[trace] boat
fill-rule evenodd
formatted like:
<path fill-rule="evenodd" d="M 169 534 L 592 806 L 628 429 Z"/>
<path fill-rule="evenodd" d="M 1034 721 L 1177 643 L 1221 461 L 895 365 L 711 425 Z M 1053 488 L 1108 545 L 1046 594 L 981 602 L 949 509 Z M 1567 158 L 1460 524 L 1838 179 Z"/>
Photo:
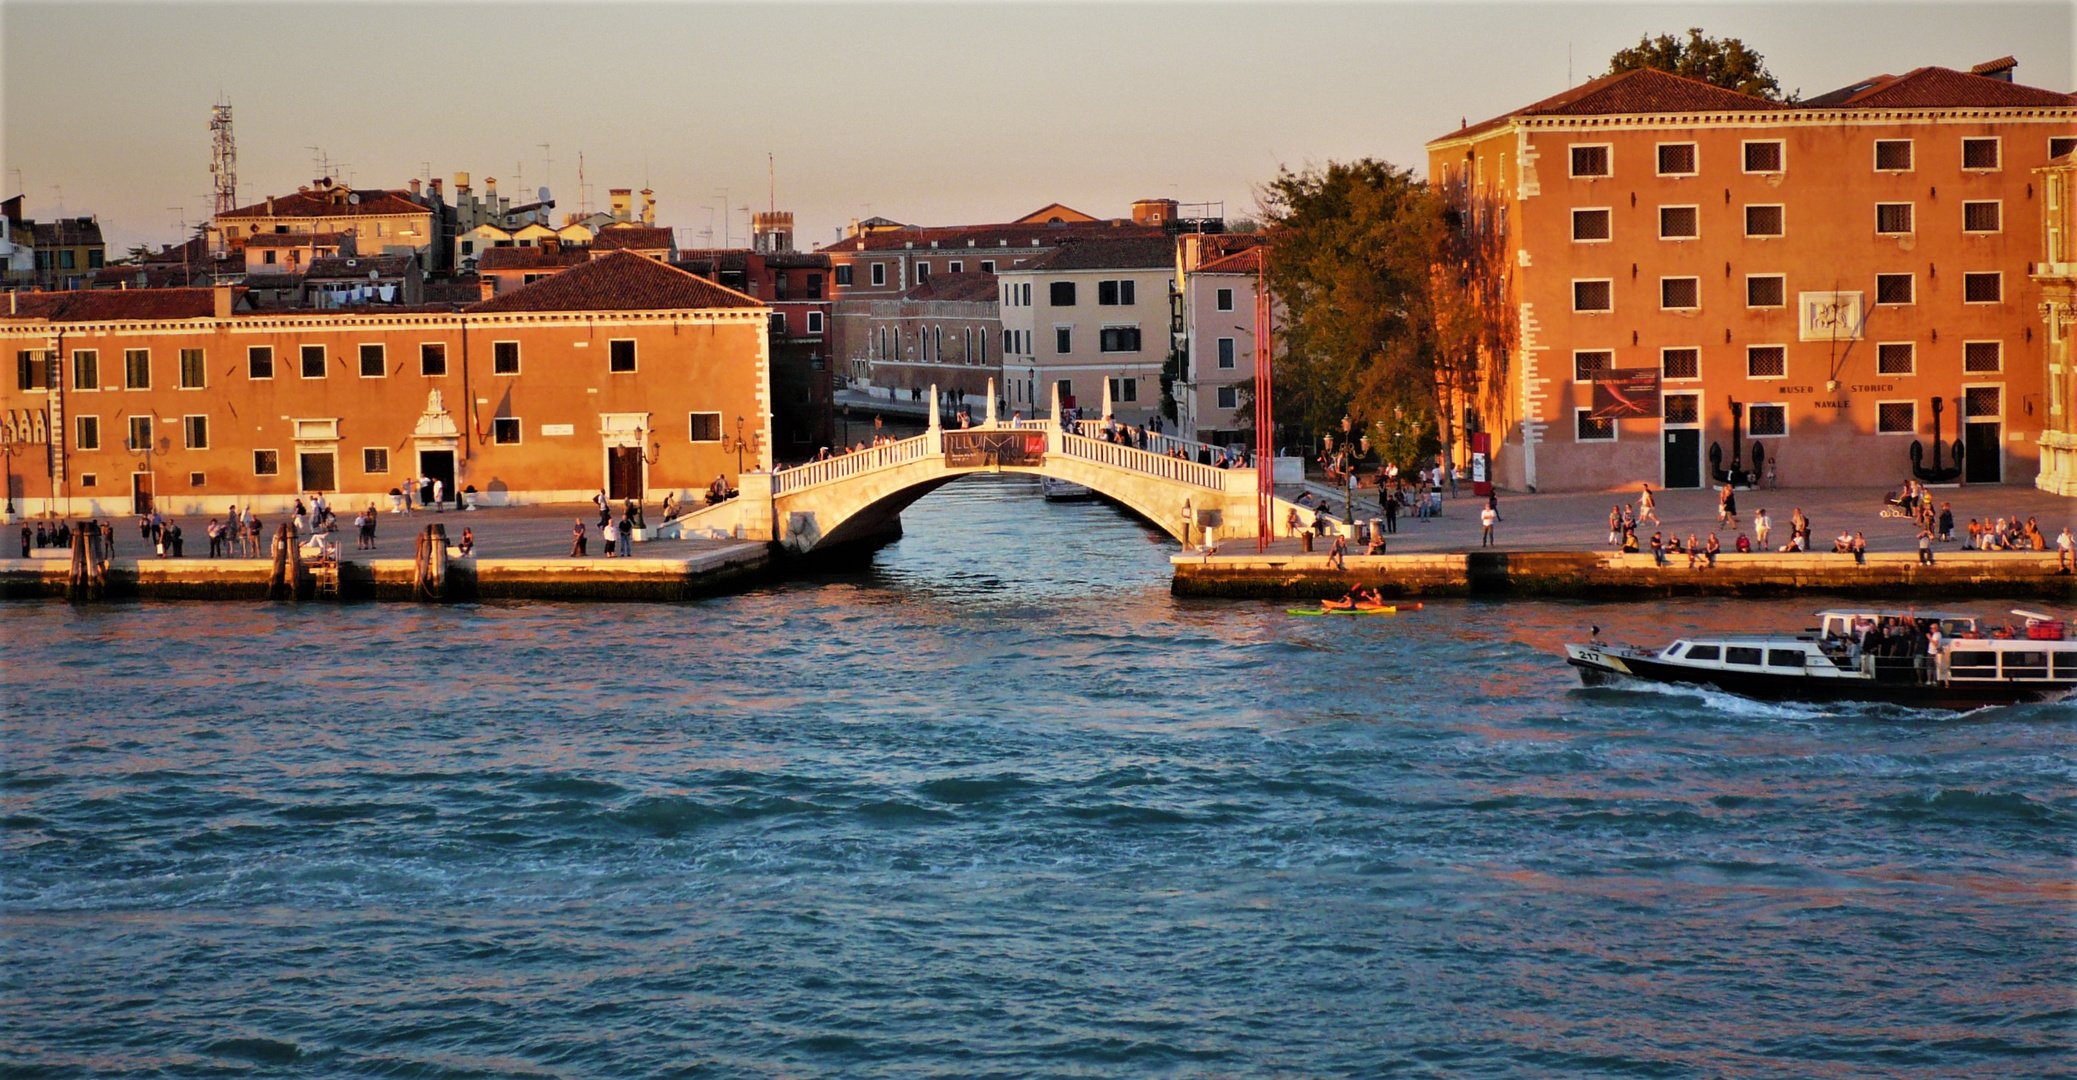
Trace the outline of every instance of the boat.
<path fill-rule="evenodd" d="M 1600 642 L 1597 627 L 1589 643 L 1566 645 L 1567 660 L 1586 686 L 1617 686 L 1636 682 L 1699 686 L 1762 700 L 1871 702 L 1960 711 L 1998 705 L 2065 700 L 2077 689 L 2077 640 L 2070 639 L 2065 621 L 2037 612 L 2015 610 L 2025 625 L 1986 630 L 1975 617 L 1957 613 L 1901 609 L 1832 609 L 1816 613 L 1821 625 L 1801 633 L 1682 637 L 1660 648 Z M 1935 645 L 1930 631 L 1937 625 L 1940 637 Z"/>
<path fill-rule="evenodd" d="M 1095 493 L 1088 487 L 1063 480 L 1042 476 L 1040 482 L 1044 499 L 1051 501 L 1079 501 L 1091 499 Z"/>
<path fill-rule="evenodd" d="M 1355 615 L 1374 614 L 1396 614 L 1399 610 L 1398 606 L 1389 605 L 1380 607 L 1338 608 L 1287 608 L 1287 614 L 1297 616 Z"/>

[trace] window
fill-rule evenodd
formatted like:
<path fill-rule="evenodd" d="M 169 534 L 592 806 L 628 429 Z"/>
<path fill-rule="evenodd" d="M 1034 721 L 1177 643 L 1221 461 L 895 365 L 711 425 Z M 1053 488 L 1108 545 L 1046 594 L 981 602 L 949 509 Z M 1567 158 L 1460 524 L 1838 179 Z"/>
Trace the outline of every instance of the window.
<path fill-rule="evenodd" d="M 1798 649 L 1768 649 L 1767 654 L 1767 666 L 1771 667 L 1799 669 L 1805 667 L 1805 653 Z"/>
<path fill-rule="evenodd" d="M 276 264 L 277 260 L 277 251 L 270 249 L 263 251 L 263 263 L 269 265 Z"/>
<path fill-rule="evenodd" d="M 1570 147 L 1571 176 L 1578 178 L 1605 177 L 1611 175 L 1610 147 L 1606 144 L 1574 145 Z"/>
<path fill-rule="evenodd" d="M 1997 417 L 2002 414 L 2001 403 L 2001 387 L 1995 386 L 1964 387 L 1963 415 L 1969 417 Z"/>
<path fill-rule="evenodd" d="M 363 472 L 371 474 L 383 474 L 389 472 L 389 452 L 387 448 L 363 448 Z"/>
<path fill-rule="evenodd" d="M 1141 345 L 1141 334 L 1139 328 L 1135 327 L 1104 327 L 1100 332 L 1100 352 L 1139 352 Z"/>
<path fill-rule="evenodd" d="M 1612 351 L 1579 351 L 1574 353 L 1574 381 L 1579 382 L 1589 382 L 1613 368 Z"/>
<path fill-rule="evenodd" d="M 76 252 L 71 250 L 61 250 L 58 254 L 58 262 L 59 268 L 68 270 L 76 268 Z"/>
<path fill-rule="evenodd" d="M 128 418 L 128 439 L 125 448 L 132 451 L 141 451 L 151 447 L 153 436 L 153 420 L 151 416 L 132 416 Z"/>
<path fill-rule="evenodd" d="M 1998 303 L 2002 301 L 2002 274 L 1998 272 L 1972 272 L 1964 274 L 1964 295 L 1965 303 Z"/>
<path fill-rule="evenodd" d="M 1076 305 L 1075 284 L 1069 280 L 1050 283 L 1050 302 L 1052 306 L 1059 307 L 1072 306 Z"/>
<path fill-rule="evenodd" d="M 848 264 L 841 264 L 833 268 L 834 278 L 834 284 L 841 286 L 848 286 L 853 284 L 853 267 Z"/>
<path fill-rule="evenodd" d="M 886 282 L 886 269 L 884 263 L 871 263 L 870 268 L 870 277 L 872 286 L 884 286 Z"/>
<path fill-rule="evenodd" d="M 1669 380 L 1690 380 L 1699 378 L 1699 348 L 1668 348 L 1662 350 L 1662 378 Z"/>
<path fill-rule="evenodd" d="M 1752 346 L 1748 348 L 1748 378 L 1781 378 L 1785 376 L 1785 347 L 1778 345 Z"/>
<path fill-rule="evenodd" d="M 1699 308 L 1699 279 L 1690 277 L 1676 278 L 1661 278 L 1662 309 L 1675 310 L 1686 310 Z"/>
<path fill-rule="evenodd" d="M 1695 425 L 1700 423 L 1699 395 L 1691 393 L 1666 394 L 1662 400 L 1663 409 L 1662 413 L 1664 423 L 1668 425 Z"/>
<path fill-rule="evenodd" d="M 1761 665 L 1763 652 L 1760 648 L 1752 647 L 1726 646 L 1725 651 L 1725 663 L 1756 667 Z"/>
<path fill-rule="evenodd" d="M 1232 409 L 1237 408 L 1237 388 L 1230 385 L 1216 387 L 1216 394 L 1217 408 Z"/>
<path fill-rule="evenodd" d="M 1878 274 L 1876 278 L 1876 304 L 1911 304 L 1915 302 L 1914 274 L 1905 274 Z"/>
<path fill-rule="evenodd" d="M 1877 349 L 1878 374 L 1891 375 L 1915 375 L 1915 344 L 1908 342 L 1878 344 Z"/>
<path fill-rule="evenodd" d="M 1875 170 L 1880 171 L 1910 171 L 1913 167 L 1913 144 L 1911 140 L 1879 140 L 1875 142 Z"/>
<path fill-rule="evenodd" d="M 75 448 L 82 451 L 91 451 L 100 449 L 99 420 L 97 416 L 83 415 L 75 418 Z"/>
<path fill-rule="evenodd" d="M 2002 343 L 1998 341 L 1971 341 L 1964 343 L 1964 371 L 1971 373 L 1996 373 L 2002 371 Z"/>
<path fill-rule="evenodd" d="M 301 366 L 301 374 L 303 378 L 323 378 L 326 374 L 326 351 L 322 345 L 305 345 L 300 348 Z"/>
<path fill-rule="evenodd" d="M 2077 137 L 2050 137 L 2049 142 L 2048 158 L 2053 159 L 2077 149 Z"/>
<path fill-rule="evenodd" d="M 1657 172 L 1663 176 L 1679 176 L 1694 175 L 1697 171 L 1697 151 L 1695 143 L 1665 143 L 1657 145 Z"/>
<path fill-rule="evenodd" d="M 1612 310 L 1612 281 L 1605 279 L 1600 280 L 1574 280 L 1573 285 L 1575 312 L 1604 312 Z"/>
<path fill-rule="evenodd" d="M 1783 208 L 1780 204 L 1765 205 L 1746 205 L 1745 212 L 1745 234 L 1749 237 L 1778 237 L 1784 235 Z"/>
<path fill-rule="evenodd" d="M 1583 408 L 1575 410 L 1576 424 L 1575 440 L 1580 442 L 1601 441 L 1615 441 L 1617 436 L 1615 420 L 1606 418 L 1597 419 L 1592 416 L 1592 410 Z"/>
<path fill-rule="evenodd" d="M 1661 206 L 1660 211 L 1660 239 L 1692 239 L 1699 236 L 1698 208 L 1694 206 Z"/>
<path fill-rule="evenodd" d="M 378 378 L 386 375 L 386 363 L 385 346 L 378 344 L 362 344 L 358 350 L 360 376 L 364 378 Z"/>
<path fill-rule="evenodd" d="M 1072 352 L 1071 341 L 1071 327 L 1055 327 L 1056 339 L 1056 353 L 1064 354 Z"/>
<path fill-rule="evenodd" d="M 689 439 L 693 442 L 719 442 L 722 438 L 722 414 L 718 412 L 691 412 L 689 416 Z"/>
<path fill-rule="evenodd" d="M 32 350 L 22 350 L 17 353 L 18 367 L 18 389 L 25 391 L 49 389 L 49 374 L 48 353 Z"/>
<path fill-rule="evenodd" d="M 1714 645 L 1692 645 L 1686 651 L 1685 658 L 1692 661 L 1718 661 L 1720 657 L 1720 646 Z"/>
<path fill-rule="evenodd" d="M 1222 288 L 1215 291 L 1215 306 L 1217 311 L 1226 312 L 1235 310 L 1234 305 L 1235 290 L 1229 288 Z"/>
<path fill-rule="evenodd" d="M 183 417 L 183 425 L 184 445 L 186 449 L 207 449 L 209 444 L 208 437 L 208 423 L 206 415 L 188 415 Z"/>
<path fill-rule="evenodd" d="M 72 355 L 73 363 L 73 389 L 84 391 L 96 391 L 100 389 L 98 370 L 98 350 L 75 350 Z"/>
<path fill-rule="evenodd" d="M 272 346 L 254 346 L 248 348 L 248 377 L 255 380 L 265 380 L 274 378 L 274 361 Z"/>
<path fill-rule="evenodd" d="M 1877 404 L 1877 434 L 1913 434 L 1917 432 L 1916 401 L 1885 401 Z"/>
<path fill-rule="evenodd" d="M 2001 203 L 1996 201 L 1977 201 L 1963 203 L 1964 231 L 1972 233 L 1995 233 L 2001 231 Z"/>
<path fill-rule="evenodd" d="M 1876 205 L 1876 233 L 1881 234 L 1908 234 L 1913 232 L 1913 203 L 1885 203 Z"/>
<path fill-rule="evenodd" d="M 520 371 L 520 347 L 517 341 L 500 341 L 493 343 L 493 373 L 499 375 L 518 375 Z"/>
<path fill-rule="evenodd" d="M 1131 306 L 1136 304 L 1135 282 L 1129 279 L 1098 281 L 1098 303 L 1102 306 Z"/>
<path fill-rule="evenodd" d="M 1966 138 L 1962 140 L 1963 168 L 1973 170 L 1994 170 L 2000 168 L 2000 148 L 1999 139 L 1992 137 L 1986 138 Z"/>
<path fill-rule="evenodd" d="M 1750 141 L 1743 144 L 1743 171 L 1747 173 L 1777 173 L 1783 171 L 1783 143 L 1779 141 Z"/>
<path fill-rule="evenodd" d="M 519 418 L 509 417 L 498 417 L 493 420 L 492 442 L 496 444 L 505 445 L 520 443 L 522 426 Z"/>
<path fill-rule="evenodd" d="M 420 351 L 421 375 L 431 377 L 444 376 L 447 372 L 447 359 L 444 343 L 422 343 Z"/>
<path fill-rule="evenodd" d="M 1235 338 L 1218 338 L 1217 343 L 1217 368 L 1230 370 L 1236 368 Z"/>
<path fill-rule="evenodd" d="M 254 450 L 254 475 L 259 476 L 273 476 L 279 474 L 279 455 L 277 450 Z"/>
<path fill-rule="evenodd" d="M 1750 275 L 1746 278 L 1748 307 L 1757 308 L 1780 307 L 1785 306 L 1785 278 L 1781 275 Z"/>
<path fill-rule="evenodd" d="M 474 241 L 464 240 L 461 243 L 461 255 L 466 256 L 470 256 L 474 254 Z"/>
<path fill-rule="evenodd" d="M 1611 211 L 1605 207 L 1596 209 L 1575 209 L 1572 213 L 1572 239 L 1577 242 L 1593 242 L 1606 241 L 1611 238 Z"/>
<path fill-rule="evenodd" d="M 1137 378 L 1113 378 L 1108 381 L 1113 402 L 1136 402 Z"/>
<path fill-rule="evenodd" d="M 148 390 L 151 384 L 150 374 L 149 351 L 142 349 L 125 350 L 125 388 L 131 390 Z"/>
<path fill-rule="evenodd" d="M 1782 437 L 1787 435 L 1786 405 L 1781 404 L 1753 404 L 1748 407 L 1747 414 L 1748 434 L 1753 437 Z"/>
<path fill-rule="evenodd" d="M 824 313 L 820 311 L 811 311 L 806 314 L 806 331 L 811 334 L 820 334 L 824 332 Z"/>
<path fill-rule="evenodd" d="M 928 281 L 931 270 L 930 263 L 920 261 L 916 264 L 915 273 L 915 279 L 919 284 Z"/>
<path fill-rule="evenodd" d="M 616 373 L 631 373 L 636 371 L 636 342 L 631 339 L 615 339 L 609 341 L 609 371 Z"/>

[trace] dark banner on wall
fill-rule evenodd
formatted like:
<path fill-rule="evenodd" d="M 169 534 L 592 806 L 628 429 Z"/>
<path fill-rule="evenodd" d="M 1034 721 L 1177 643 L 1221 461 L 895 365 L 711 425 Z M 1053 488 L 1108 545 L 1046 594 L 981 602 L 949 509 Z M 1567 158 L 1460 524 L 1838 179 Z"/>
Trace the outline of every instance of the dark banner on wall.
<path fill-rule="evenodd" d="M 1611 369 L 1596 375 L 1592 387 L 1591 415 L 1593 419 L 1656 419 L 1660 410 L 1660 372 L 1656 369 Z"/>

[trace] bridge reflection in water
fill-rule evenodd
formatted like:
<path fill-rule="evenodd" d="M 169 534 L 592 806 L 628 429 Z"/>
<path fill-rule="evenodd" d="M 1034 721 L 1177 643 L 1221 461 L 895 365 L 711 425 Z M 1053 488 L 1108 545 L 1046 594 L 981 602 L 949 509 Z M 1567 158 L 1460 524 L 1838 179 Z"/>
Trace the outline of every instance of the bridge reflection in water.
<path fill-rule="evenodd" d="M 936 488 L 976 472 L 1021 472 L 1075 483 L 1117 501 L 1179 539 L 1220 543 L 1256 536 L 1256 473 L 1252 460 L 1231 469 L 1216 466 L 1226 449 L 1165 435 L 1148 434 L 1145 448 L 1102 439 L 1103 421 L 999 420 L 992 409 L 979 427 L 946 431 L 934 421 L 924 434 L 793 468 L 741 475 L 739 498 L 698 511 L 666 526 L 663 536 L 722 536 L 769 541 L 799 554 L 896 532 L 901 511 Z M 1271 519 L 1280 520 L 1288 508 L 1280 502 Z"/>

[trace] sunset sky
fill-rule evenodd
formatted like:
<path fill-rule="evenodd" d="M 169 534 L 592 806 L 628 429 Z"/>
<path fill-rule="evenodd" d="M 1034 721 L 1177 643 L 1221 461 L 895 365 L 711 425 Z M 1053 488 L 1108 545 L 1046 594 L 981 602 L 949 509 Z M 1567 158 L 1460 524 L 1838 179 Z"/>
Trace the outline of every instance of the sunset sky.
<path fill-rule="evenodd" d="M 315 177 L 317 146 L 355 186 L 401 187 L 414 175 L 496 177 L 507 195 L 551 187 L 561 210 L 576 210 L 578 151 L 597 206 L 611 187 L 655 188 L 660 222 L 678 228 L 681 245 L 721 244 L 724 207 L 734 242 L 745 242 L 744 207 L 767 207 L 767 153 L 776 161 L 776 205 L 796 212 L 801 247 L 828 242 L 848 219 L 876 214 L 923 225 L 1006 220 L 1056 199 L 1099 216 L 1122 215 L 1135 197 L 1224 202 L 1229 215 L 1252 211 L 1255 187 L 1279 166 L 1371 155 L 1418 167 L 1424 140 L 1603 74 L 1610 54 L 1649 33 L 1703 29 L 1740 38 L 1763 53 L 1784 87 L 1815 95 L 1867 75 L 2017 56 L 2019 82 L 2071 90 L 2073 11 L 2068 4 L 1742 4 L 1738 5 L 1436 4 L 628 4 L 47 4 L 10 1 L 3 6 L 6 194 L 24 193 L 31 216 L 99 214 L 112 249 L 172 241 L 210 208 L 208 109 L 221 93 L 235 105 L 243 202 L 291 191 Z"/>

